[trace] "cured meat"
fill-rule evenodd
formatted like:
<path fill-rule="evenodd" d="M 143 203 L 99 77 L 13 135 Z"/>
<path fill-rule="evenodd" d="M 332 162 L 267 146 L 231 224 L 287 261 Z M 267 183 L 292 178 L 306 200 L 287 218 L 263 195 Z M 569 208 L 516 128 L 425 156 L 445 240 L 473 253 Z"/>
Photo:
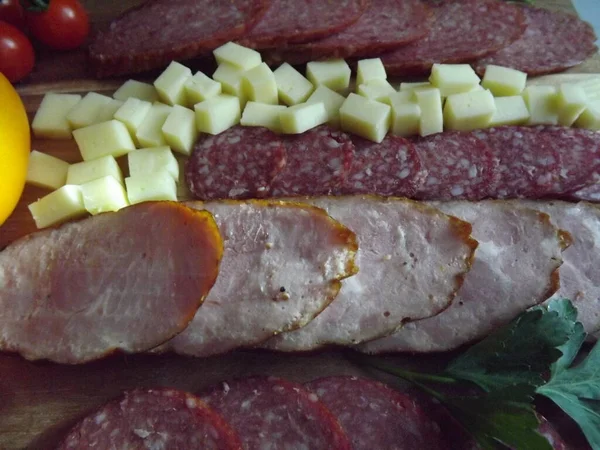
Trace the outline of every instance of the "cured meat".
<path fill-rule="evenodd" d="M 186 181 L 191 192 L 196 198 L 205 200 L 222 199 L 255 198 L 266 197 L 269 193 L 271 184 L 275 178 L 282 170 L 286 163 L 286 153 L 281 139 L 271 131 L 265 128 L 255 127 L 245 127 L 237 126 L 215 136 L 208 136 L 202 139 L 197 143 L 191 156 L 188 160 L 185 167 Z"/>
<path fill-rule="evenodd" d="M 88 219 L 35 233 L 10 245 L 0 253 L 0 350 L 18 352 L 28 359 L 46 359 L 63 363 L 81 363 L 100 358 L 117 350 L 129 353 L 146 351 L 168 340 L 187 326 L 216 280 L 223 244 L 214 220 L 209 213 L 190 209 L 180 204 L 168 202 L 142 204 L 126 208 L 116 213 L 100 215 Z"/>
<path fill-rule="evenodd" d="M 593 202 L 600 202 L 600 180 L 595 184 L 591 185 L 574 192 L 568 194 L 568 197 L 575 200 L 579 200 Z"/>
<path fill-rule="evenodd" d="M 179 61 L 201 56 L 210 52 L 220 45 L 239 37 L 252 28 L 265 12 L 269 4 L 269 0 L 231 0 L 214 2 L 214 0 L 150 0 L 138 7 L 128 11 L 111 23 L 109 28 L 97 34 L 89 48 L 90 60 L 97 76 L 101 77 L 140 72 L 165 66 L 173 60 Z"/>
<path fill-rule="evenodd" d="M 264 16 L 251 31 L 242 38 L 240 44 L 259 49 L 277 47 L 288 44 L 304 42 L 323 38 L 336 33 L 346 28 L 358 20 L 367 8 L 369 0 L 304 1 L 290 0 L 270 0 L 271 5 Z"/>
<path fill-rule="evenodd" d="M 287 153 L 287 163 L 285 169 L 281 171 L 272 184 L 271 191 L 272 197 L 283 197 L 304 196 L 327 195 L 340 192 L 347 176 L 354 152 L 354 145 L 347 134 L 324 125 L 310 130 L 302 134 L 286 136 L 284 142 Z"/>
<path fill-rule="evenodd" d="M 353 450 L 387 449 L 400 448 L 404 450 L 426 450 L 447 449 L 447 445 L 442 439 L 440 428 L 421 408 L 412 398 L 376 381 L 363 378 L 339 376 L 318 379 L 304 385 L 314 393 L 338 419 L 351 442 Z"/>
<path fill-rule="evenodd" d="M 355 234 L 332 219 L 322 210 L 306 205 L 288 204 L 280 202 L 253 201 L 255 202 L 191 203 L 193 207 L 210 211 L 215 217 L 225 243 L 225 248 L 219 276 L 204 305 L 186 330 L 167 344 L 169 348 L 181 354 L 204 356 L 222 353 L 240 347 L 257 345 L 275 334 L 303 326 L 323 310 L 337 295 L 341 285 L 340 280 L 357 272 L 354 261 L 357 244 Z"/>
<path fill-rule="evenodd" d="M 559 288 L 558 268 L 562 265 L 561 253 L 566 248 L 568 236 L 553 226 L 547 215 L 504 202 L 485 201 L 476 203 L 470 202 L 451 202 L 434 204 L 445 213 L 454 215 L 472 224 L 474 237 L 479 241 L 473 265 L 456 297 L 450 307 L 434 317 L 406 324 L 391 336 L 364 344 L 359 350 L 370 353 L 393 352 L 429 352 L 455 349 L 474 340 L 482 338 L 496 328 L 504 325 L 528 308 L 544 301 Z"/>
<path fill-rule="evenodd" d="M 389 75 L 419 75 L 428 73 L 434 63 L 454 63 L 469 62 L 501 49 L 520 37 L 524 29 L 524 16 L 521 9 L 510 3 L 494 0 L 447 0 L 436 2 L 429 0 L 428 4 L 432 6 L 434 19 L 429 33 L 425 38 L 380 56 Z"/>
<path fill-rule="evenodd" d="M 357 254 L 358 274 L 343 281 L 342 288 L 336 300 L 311 322 L 299 330 L 278 335 L 264 344 L 266 348 L 283 351 L 301 351 L 312 350 L 328 344 L 350 345 L 390 334 L 406 321 L 432 316 L 447 307 L 454 297 L 470 267 L 476 243 L 470 236 L 470 225 L 445 215 L 425 205 L 405 200 L 358 196 L 338 198 L 325 197 L 305 200 L 323 208 L 333 217 L 342 222 L 357 234 L 359 249 Z"/>
<path fill-rule="evenodd" d="M 414 198 L 422 200 L 480 200 L 492 195 L 498 182 L 498 163 L 489 147 L 481 141 L 468 134 L 456 132 L 445 132 L 413 140 L 415 148 L 421 159 L 426 176 Z"/>
<path fill-rule="evenodd" d="M 320 402 L 317 396 L 299 384 L 272 377 L 253 377 L 224 383 L 201 397 L 228 420 L 238 432 L 245 450 L 282 449 L 339 450 L 350 450 L 352 447 L 335 416 Z"/>
<path fill-rule="evenodd" d="M 541 8 L 527 7 L 520 7 L 525 16 L 526 29 L 522 36 L 511 44 L 480 60 L 475 63 L 478 73 L 484 75 L 486 65 L 492 64 L 510 67 L 526 72 L 532 76 L 558 72 L 581 63 L 597 51 L 595 43 L 596 37 L 592 27 L 577 16 Z"/>
<path fill-rule="evenodd" d="M 379 144 L 354 136 L 352 140 L 355 146 L 355 155 L 344 187 L 341 192 L 353 195 L 358 194 L 376 194 L 384 196 L 391 196 L 412 197 L 423 182 L 426 175 L 421 166 L 421 158 L 410 141 L 401 137 L 389 135 Z"/>
<path fill-rule="evenodd" d="M 192 450 L 242 450 L 241 442 L 237 434 L 225 420 L 204 402 L 191 394 L 171 389 L 128 390 L 123 397 L 107 404 L 75 426 L 57 450 L 71 450 L 95 448 L 102 449 L 180 449 L 184 448 Z"/>
<path fill-rule="evenodd" d="M 371 0 L 369 7 L 356 22 L 341 32 L 320 40 L 281 48 L 270 49 L 263 53 L 264 60 L 271 64 L 286 62 L 293 64 L 301 64 L 315 60 L 323 59 L 356 57 L 373 55 L 392 50 L 422 38 L 428 34 L 431 15 L 429 9 L 423 2 L 416 0 Z"/>
<path fill-rule="evenodd" d="M 538 198 L 546 195 L 556 186 L 560 179 L 561 163 L 559 150 L 552 139 L 543 135 L 538 128 L 506 126 L 473 131 L 473 135 L 482 140 L 492 149 L 494 155 L 499 161 L 500 182 L 492 198 Z"/>

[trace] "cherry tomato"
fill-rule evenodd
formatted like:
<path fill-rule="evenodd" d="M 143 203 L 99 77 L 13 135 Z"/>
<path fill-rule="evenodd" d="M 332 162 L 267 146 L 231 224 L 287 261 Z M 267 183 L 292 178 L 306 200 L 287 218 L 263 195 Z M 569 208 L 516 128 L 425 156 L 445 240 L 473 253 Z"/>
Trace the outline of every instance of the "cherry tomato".
<path fill-rule="evenodd" d="M 35 55 L 33 47 L 27 37 L 17 28 L 5 22 L 0 21 L 0 73 L 4 74 L 12 83 L 16 82 L 20 80 L 30 73 L 33 68 L 35 61 Z"/>
<path fill-rule="evenodd" d="M 37 0 L 31 3 L 36 5 L 27 9 L 26 14 L 27 24 L 32 35 L 39 41 L 50 48 L 58 50 L 68 50 L 77 48 L 83 44 L 89 32 L 89 21 L 87 13 L 84 8 L 78 0 Z"/>
<path fill-rule="evenodd" d="M 25 14 L 23 9 L 21 5 L 18 0 L 0 0 L 0 20 L 7 22 L 10 24 L 15 26 L 22 30 L 24 29 L 26 24 L 25 19 Z"/>

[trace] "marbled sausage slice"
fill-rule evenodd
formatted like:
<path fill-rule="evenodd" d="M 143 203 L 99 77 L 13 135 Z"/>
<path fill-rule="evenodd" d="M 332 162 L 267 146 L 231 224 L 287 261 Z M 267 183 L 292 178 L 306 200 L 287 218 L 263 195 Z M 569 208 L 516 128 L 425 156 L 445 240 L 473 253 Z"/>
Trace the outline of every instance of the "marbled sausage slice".
<path fill-rule="evenodd" d="M 215 282 L 223 249 L 219 231 L 210 213 L 191 209 L 177 203 L 161 202 L 136 205 L 114 213 L 105 214 L 32 234 L 12 244 L 0 253 L 0 350 L 18 352 L 28 359 L 46 359 L 63 363 L 81 363 L 100 358 L 116 350 L 129 353 L 146 351 L 166 341 L 185 328 Z"/>

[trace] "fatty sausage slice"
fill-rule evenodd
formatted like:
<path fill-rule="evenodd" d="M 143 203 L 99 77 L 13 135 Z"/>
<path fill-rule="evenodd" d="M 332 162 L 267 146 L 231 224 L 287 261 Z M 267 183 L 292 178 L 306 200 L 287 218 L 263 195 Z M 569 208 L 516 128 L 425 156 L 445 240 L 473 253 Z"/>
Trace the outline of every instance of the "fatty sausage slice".
<path fill-rule="evenodd" d="M 47 359 L 62 363 L 81 363 L 100 358 L 117 350 L 129 353 L 146 351 L 164 342 L 183 330 L 192 318 L 216 280 L 222 251 L 222 242 L 217 226 L 210 213 L 191 209 L 177 203 L 162 202 L 142 204 L 32 234 L 12 244 L 0 253 L 0 350 L 18 352 L 28 359 Z"/>

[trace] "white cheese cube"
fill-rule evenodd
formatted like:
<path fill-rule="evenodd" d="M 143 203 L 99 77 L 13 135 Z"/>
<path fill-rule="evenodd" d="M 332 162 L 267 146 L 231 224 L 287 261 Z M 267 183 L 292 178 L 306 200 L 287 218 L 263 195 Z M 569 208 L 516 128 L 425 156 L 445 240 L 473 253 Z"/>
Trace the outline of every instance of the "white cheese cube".
<path fill-rule="evenodd" d="M 110 99 L 110 102 L 105 105 L 99 112 L 96 118 L 96 123 L 112 120 L 117 111 L 123 106 L 124 102 L 119 100 L 114 99 Z"/>
<path fill-rule="evenodd" d="M 128 198 L 131 205 L 147 201 L 177 201 L 177 188 L 174 178 L 165 170 L 155 172 L 150 176 L 133 176 L 125 179 Z"/>
<path fill-rule="evenodd" d="M 309 62 L 306 71 L 307 77 L 314 86 L 318 86 L 323 85 L 335 91 L 342 91 L 348 88 L 350 79 L 351 71 L 347 63 L 342 59 L 332 59 L 334 60 Z"/>
<path fill-rule="evenodd" d="M 556 87 L 544 85 L 535 85 L 526 87 L 522 94 L 529 111 L 530 117 L 528 121 L 528 125 L 534 125 L 543 124 L 554 125 L 558 124 L 557 93 Z"/>
<path fill-rule="evenodd" d="M 305 102 L 313 91 L 314 87 L 310 81 L 288 63 L 284 63 L 279 68 L 274 71 L 274 74 L 280 100 L 287 105 L 290 106 Z"/>
<path fill-rule="evenodd" d="M 197 141 L 198 133 L 196 126 L 195 112 L 187 108 L 178 105 L 174 105 L 162 128 L 162 132 L 167 143 L 173 150 L 185 155 L 190 155 L 194 144 Z"/>
<path fill-rule="evenodd" d="M 406 90 L 404 91 L 396 92 L 389 95 L 388 98 L 389 104 L 396 103 L 398 104 L 403 103 L 416 103 L 416 96 L 413 90 L 409 90 L 411 91 Z"/>
<path fill-rule="evenodd" d="M 571 126 L 577 119 L 585 109 L 588 102 L 588 99 L 583 88 L 583 87 L 573 84 L 564 83 L 559 86 L 557 93 L 557 98 L 558 120 L 559 124 L 565 126 Z"/>
<path fill-rule="evenodd" d="M 179 166 L 177 160 L 169 147 L 159 147 L 155 148 L 140 149 L 128 154 L 128 163 L 130 176 L 135 177 L 151 176 L 152 174 L 166 170 L 176 182 L 179 177 Z"/>
<path fill-rule="evenodd" d="M 93 92 L 89 92 L 71 109 L 67 115 L 67 120 L 71 126 L 72 129 L 77 129 L 98 123 L 97 119 L 103 107 L 105 107 L 111 101 L 110 97 Z"/>
<path fill-rule="evenodd" d="M 575 123 L 575 126 L 579 128 L 584 128 L 592 130 L 600 130 L 600 101 L 595 101 L 590 103 L 589 103 L 584 111 L 579 117 Z"/>
<path fill-rule="evenodd" d="M 452 130 L 467 131 L 487 127 L 496 109 L 494 98 L 489 90 L 477 91 L 479 90 L 457 94 L 453 94 L 447 97 L 443 111 L 445 124 L 446 128 Z"/>
<path fill-rule="evenodd" d="M 274 74 L 265 62 L 244 73 L 242 80 L 242 85 L 245 96 L 249 101 L 253 101 L 261 103 L 272 104 L 278 104 L 278 90 Z"/>
<path fill-rule="evenodd" d="M 39 187 L 55 190 L 66 184 L 69 163 L 50 155 L 34 150 L 30 153 L 26 180 L 28 183 Z"/>
<path fill-rule="evenodd" d="M 400 136 L 410 136 L 419 134 L 419 128 L 421 112 L 419 106 L 413 102 L 402 100 L 391 100 L 391 107 L 392 121 L 391 130 L 392 134 Z"/>
<path fill-rule="evenodd" d="M 387 76 L 385 68 L 380 58 L 373 58 L 367 59 L 359 60 L 357 64 L 357 77 L 356 81 L 357 85 L 364 84 L 372 80 L 387 80 Z"/>
<path fill-rule="evenodd" d="M 260 53 L 255 50 L 245 47 L 233 42 L 229 42 L 214 50 L 213 54 L 218 64 L 228 63 L 239 69 L 246 71 L 258 66 L 262 61 Z"/>
<path fill-rule="evenodd" d="M 81 185 L 107 176 L 111 176 L 122 184 L 124 183 L 122 172 L 114 157 L 110 155 L 93 160 L 72 164 L 71 164 L 68 169 L 66 184 L 73 185 Z"/>
<path fill-rule="evenodd" d="M 43 228 L 55 225 L 83 216 L 86 212 L 81 191 L 79 186 L 66 185 L 45 196 L 28 206 L 29 209 L 36 224 L 37 228 Z"/>
<path fill-rule="evenodd" d="M 158 102 L 152 105 L 136 132 L 136 137 L 139 144 L 144 147 L 159 147 L 167 144 L 166 140 L 162 132 L 162 128 L 172 110 L 172 107 Z"/>
<path fill-rule="evenodd" d="M 490 90 L 494 96 L 498 97 L 507 96 L 513 96 L 520 95 L 526 86 L 527 74 L 523 72 L 510 68 L 494 65 L 487 65 L 485 73 L 482 82 L 483 87 Z"/>
<path fill-rule="evenodd" d="M 389 104 L 390 102 L 390 94 L 394 94 L 398 92 L 385 80 L 377 79 L 373 79 L 365 83 L 359 85 L 357 90 L 358 94 L 366 98 L 377 101 L 383 102 Z"/>
<path fill-rule="evenodd" d="M 382 141 L 389 130 L 391 118 L 391 109 L 389 105 L 367 99 L 358 95 L 351 93 L 340 108 L 340 116 L 341 126 L 343 130 L 351 132 L 367 139 L 378 143 Z"/>
<path fill-rule="evenodd" d="M 117 120 L 111 120 L 79 129 L 73 131 L 73 135 L 78 146 L 81 154 L 84 161 L 88 161 L 108 155 L 118 157 L 126 154 L 135 149 L 135 146 L 125 125 Z"/>
<path fill-rule="evenodd" d="M 210 98 L 205 101 L 195 105 L 196 123 L 197 129 L 201 132 L 216 135 L 239 123 L 241 115 L 240 103 L 238 97 L 222 94 L 218 96 Z"/>
<path fill-rule="evenodd" d="M 154 85 L 162 102 L 168 105 L 184 105 L 186 101 L 185 84 L 192 75 L 191 69 L 177 62 L 173 61 L 169 65 L 154 82 Z"/>
<path fill-rule="evenodd" d="M 66 118 L 69 112 L 81 99 L 81 95 L 63 94 L 48 93 L 44 97 L 36 113 L 32 123 L 32 129 L 36 137 L 40 138 L 63 139 L 67 139 L 71 137 L 72 128 Z"/>
<path fill-rule="evenodd" d="M 493 127 L 507 125 L 520 125 L 526 123 L 529 118 L 529 112 L 522 96 L 518 95 L 516 96 L 508 96 L 495 98 L 496 110 L 493 115 L 488 126 Z"/>
<path fill-rule="evenodd" d="M 94 215 L 106 212 L 114 212 L 129 205 L 127 195 L 123 186 L 120 182 L 111 176 L 106 176 L 84 184 L 80 186 L 85 208 L 90 214 Z"/>
<path fill-rule="evenodd" d="M 213 80 L 203 73 L 198 71 L 196 74 L 187 80 L 184 87 L 186 94 L 187 102 L 188 106 L 192 107 L 196 104 L 214 96 L 221 94 L 222 90 L 221 83 Z"/>
<path fill-rule="evenodd" d="M 325 86 L 319 86 L 307 100 L 306 103 L 323 103 L 327 114 L 327 122 L 334 126 L 339 126 L 339 111 L 345 100 L 345 97 Z"/>
<path fill-rule="evenodd" d="M 282 105 L 272 105 L 254 102 L 248 102 L 245 108 L 240 121 L 241 125 L 246 126 L 252 126 L 265 127 L 275 132 L 281 132 L 280 119 L 280 114 L 288 108 Z"/>
<path fill-rule="evenodd" d="M 443 131 L 443 116 L 441 96 L 439 89 L 435 88 L 430 88 L 428 89 L 418 90 L 414 92 L 417 105 L 420 107 L 421 115 L 419 122 L 419 133 L 421 136 L 425 136 L 441 132 Z"/>
<path fill-rule="evenodd" d="M 219 65 L 213 75 L 214 80 L 221 83 L 223 93 L 238 97 L 241 109 L 245 106 L 247 99 L 242 88 L 242 79 L 246 71 L 244 71 L 226 63 Z"/>
<path fill-rule="evenodd" d="M 327 122 L 327 112 L 323 103 L 302 103 L 287 108 L 279 114 L 279 119 L 282 132 L 288 134 L 297 134 L 302 133 L 317 126 Z"/>
<path fill-rule="evenodd" d="M 429 82 L 402 82 L 400 85 L 400 89 L 398 89 L 402 92 L 407 91 L 415 91 L 433 88 L 434 86 Z"/>
<path fill-rule="evenodd" d="M 475 86 L 479 84 L 480 79 L 469 64 L 434 64 L 431 73 L 429 80 L 433 86 L 439 88 L 442 98 L 454 94 L 471 91 Z"/>
<path fill-rule="evenodd" d="M 593 77 L 579 82 L 576 84 L 583 88 L 589 103 L 590 102 L 600 101 L 600 77 Z"/>
<path fill-rule="evenodd" d="M 113 98 L 124 102 L 130 98 L 135 98 L 152 103 L 158 101 L 159 97 L 158 93 L 153 85 L 133 80 L 127 80 L 121 87 L 117 89 L 113 95 Z"/>
<path fill-rule="evenodd" d="M 114 119 L 115 119 L 125 124 L 136 146 L 140 146 L 136 136 L 137 131 L 149 112 L 152 106 L 150 102 L 131 97 L 130 96 L 124 103 L 114 114 Z"/>

